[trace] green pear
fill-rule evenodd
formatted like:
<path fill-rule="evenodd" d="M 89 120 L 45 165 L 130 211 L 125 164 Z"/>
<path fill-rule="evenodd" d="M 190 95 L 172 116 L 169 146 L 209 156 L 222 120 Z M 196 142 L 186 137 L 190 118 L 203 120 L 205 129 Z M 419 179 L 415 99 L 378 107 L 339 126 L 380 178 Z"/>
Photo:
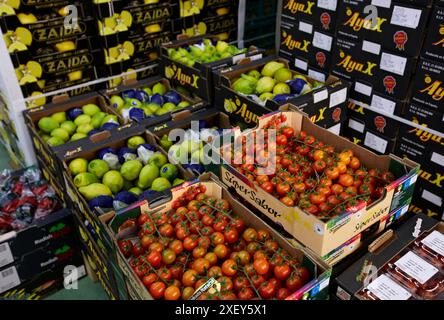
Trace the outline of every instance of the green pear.
<path fill-rule="evenodd" d="M 79 188 L 79 192 L 89 201 L 96 197 L 104 195 L 105 196 L 112 196 L 112 194 L 111 190 L 107 186 L 100 183 L 94 183 L 87 186 Z"/>
<path fill-rule="evenodd" d="M 82 110 L 85 115 L 90 115 L 88 116 L 92 117 L 96 114 L 100 112 L 101 112 L 101 110 L 97 105 L 93 104 L 87 104 L 82 107 Z"/>
<path fill-rule="evenodd" d="M 92 174 L 96 175 L 97 178 L 102 179 L 102 178 L 105 174 L 105 173 L 109 171 L 109 167 L 107 163 L 103 160 L 99 159 L 95 159 L 88 163 L 88 172 L 92 173 Z"/>
<path fill-rule="evenodd" d="M 88 166 L 88 162 L 86 159 L 82 158 L 76 158 L 69 163 L 69 169 L 73 176 L 74 175 L 75 176 L 79 174 L 80 173 L 87 172 Z"/>
<path fill-rule="evenodd" d="M 116 194 L 123 189 L 124 184 L 124 180 L 122 176 L 119 171 L 113 170 L 109 170 L 111 171 L 106 172 L 104 176 L 103 177 L 102 183 L 110 189 L 113 194 Z"/>
<path fill-rule="evenodd" d="M 105 118 L 107 114 L 104 112 L 99 112 L 94 115 L 91 120 L 91 125 L 92 125 L 94 129 L 100 129 L 103 119 Z"/>
<path fill-rule="evenodd" d="M 143 190 L 149 188 L 154 180 L 159 177 L 160 173 L 159 168 L 154 164 L 146 164 L 148 165 L 144 166 L 140 172 L 138 181 L 137 182 L 137 187 Z"/>

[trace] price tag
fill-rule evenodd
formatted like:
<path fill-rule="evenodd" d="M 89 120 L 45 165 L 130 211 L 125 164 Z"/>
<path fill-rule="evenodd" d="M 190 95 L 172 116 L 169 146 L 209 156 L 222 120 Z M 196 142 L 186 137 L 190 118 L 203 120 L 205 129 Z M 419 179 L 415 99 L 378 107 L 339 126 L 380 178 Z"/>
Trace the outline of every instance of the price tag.
<path fill-rule="evenodd" d="M 311 34 L 312 34 L 313 30 L 313 25 L 302 21 L 300 21 L 299 24 L 299 30 L 306 33 Z"/>
<path fill-rule="evenodd" d="M 388 143 L 386 140 L 381 138 L 370 132 L 367 132 L 365 137 L 364 144 L 365 145 L 383 154 L 387 151 L 386 150 Z"/>
<path fill-rule="evenodd" d="M 390 23 L 394 25 L 402 26 L 414 29 L 418 27 L 421 17 L 422 11 L 419 9 L 409 8 L 407 7 L 403 7 L 395 5 L 393 9 L 393 11 Z"/>
<path fill-rule="evenodd" d="M 383 52 L 381 57 L 380 68 L 383 70 L 397 74 L 402 76 L 404 73 L 407 61 L 407 58 L 402 57 L 384 52 Z"/>
<path fill-rule="evenodd" d="M 379 96 L 375 94 L 374 94 L 372 98 L 371 105 L 374 108 L 379 110 L 390 114 L 394 114 L 395 106 L 396 108 L 396 103 L 392 101 Z"/>
<path fill-rule="evenodd" d="M 327 129 L 329 131 L 337 135 L 341 134 L 340 133 L 341 127 L 341 123 L 339 123 Z"/>
<path fill-rule="evenodd" d="M 421 241 L 424 244 L 439 254 L 443 256 L 444 256 L 444 234 L 441 233 L 435 230 Z"/>
<path fill-rule="evenodd" d="M 348 126 L 358 132 L 363 133 L 365 128 L 365 126 L 364 124 L 360 122 L 350 118 L 349 121 Z"/>
<path fill-rule="evenodd" d="M 326 89 L 322 90 L 313 94 L 313 99 L 315 104 L 322 101 L 327 99 L 328 97 L 328 91 L 329 90 Z"/>
<path fill-rule="evenodd" d="M 13 266 L 8 268 L 1 271 L 0 272 L 0 293 L 2 293 L 6 291 L 19 285 L 20 285 L 21 282 L 19 277 L 15 266 Z"/>
<path fill-rule="evenodd" d="M 438 153 L 434 152 L 432 152 L 431 161 L 439 165 L 444 167 L 444 156 Z"/>
<path fill-rule="evenodd" d="M 332 37 L 315 31 L 314 33 L 313 40 L 313 46 L 324 50 L 330 52 L 331 50 L 332 43 L 333 39 Z"/>
<path fill-rule="evenodd" d="M 322 73 L 315 70 L 309 69 L 308 72 L 308 76 L 316 80 L 321 82 L 325 82 L 326 77 L 325 74 Z"/>
<path fill-rule="evenodd" d="M 232 57 L 233 64 L 237 64 L 237 62 L 238 62 L 246 57 L 246 55 L 244 54 L 240 54 Z"/>
<path fill-rule="evenodd" d="M 366 84 L 356 81 L 355 84 L 355 91 L 365 95 L 368 96 L 370 96 L 372 92 L 372 87 Z"/>
<path fill-rule="evenodd" d="M 424 189 L 421 196 L 424 199 L 438 206 L 442 206 L 443 202 L 443 199 L 437 195 L 425 189 Z"/>
<path fill-rule="evenodd" d="M 344 88 L 340 90 L 330 94 L 330 101 L 329 108 L 335 107 L 336 106 L 346 101 L 347 93 L 347 88 Z"/>
<path fill-rule="evenodd" d="M 336 11 L 337 5 L 337 0 L 319 0 L 317 1 L 317 5 L 319 8 L 328 9 L 326 10 Z"/>
<path fill-rule="evenodd" d="M 424 260 L 414 253 L 410 251 L 401 258 L 395 262 L 395 265 L 410 276 L 417 280 L 422 284 L 424 284 L 432 278 L 439 270 L 428 262 Z"/>
<path fill-rule="evenodd" d="M 369 291 L 377 297 L 382 300 L 407 300 L 412 296 L 409 292 L 400 285 L 384 274 L 383 274 L 370 283 L 367 287 Z"/>
<path fill-rule="evenodd" d="M 372 0 L 371 3 L 373 5 L 386 8 L 390 8 L 391 4 L 391 0 Z"/>
<path fill-rule="evenodd" d="M 302 70 L 306 71 L 308 67 L 308 63 L 306 61 L 299 59 L 296 58 L 295 61 L 295 67 Z"/>
<path fill-rule="evenodd" d="M 0 244 L 0 267 L 2 267 L 9 264 L 13 262 L 14 260 L 9 244 L 6 242 Z"/>
<path fill-rule="evenodd" d="M 376 43 L 365 40 L 364 39 L 362 46 L 362 50 L 367 52 L 372 53 L 376 55 L 379 55 L 380 53 L 381 47 L 382 46 Z"/>

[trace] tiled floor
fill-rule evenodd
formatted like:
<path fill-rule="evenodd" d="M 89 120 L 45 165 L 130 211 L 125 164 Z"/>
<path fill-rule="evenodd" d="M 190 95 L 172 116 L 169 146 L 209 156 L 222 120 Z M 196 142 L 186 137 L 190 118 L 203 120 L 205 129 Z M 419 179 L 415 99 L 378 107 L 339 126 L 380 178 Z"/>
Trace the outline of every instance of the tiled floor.
<path fill-rule="evenodd" d="M 46 298 L 48 300 L 107 300 L 108 298 L 106 294 L 99 283 L 94 283 L 90 278 L 86 276 L 79 281 L 78 285 L 78 289 L 74 290 L 67 290 L 63 289 L 51 295 Z M 7 168 L 10 168 L 10 160 L 6 151 L 0 142 L 0 171 Z"/>

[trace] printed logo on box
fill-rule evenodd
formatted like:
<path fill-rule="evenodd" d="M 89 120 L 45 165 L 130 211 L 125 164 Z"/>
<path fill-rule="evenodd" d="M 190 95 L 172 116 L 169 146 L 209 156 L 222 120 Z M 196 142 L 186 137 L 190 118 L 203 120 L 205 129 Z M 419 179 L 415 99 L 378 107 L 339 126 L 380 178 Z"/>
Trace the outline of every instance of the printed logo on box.
<path fill-rule="evenodd" d="M 346 15 L 350 17 L 348 20 L 343 23 L 343 25 L 351 27 L 354 31 L 358 32 L 359 31 L 363 28 L 369 30 L 378 32 L 382 32 L 381 28 L 383 24 L 388 19 L 377 17 L 377 22 L 375 26 L 372 26 L 372 20 L 368 20 L 364 18 L 361 17 L 359 12 L 353 12 L 352 8 L 347 8 L 346 11 Z"/>
<path fill-rule="evenodd" d="M 342 60 L 336 65 L 342 67 L 349 73 L 356 71 L 366 75 L 373 76 L 373 70 L 376 66 L 378 64 L 367 61 L 365 66 L 364 64 L 354 60 L 353 59 L 351 55 L 346 55 L 344 51 L 341 50 L 339 55 Z"/>
<path fill-rule="evenodd" d="M 428 83 L 428 86 L 420 91 L 421 93 L 425 93 L 432 97 L 433 100 L 439 101 L 443 99 L 444 97 L 444 87 L 442 86 L 443 82 L 438 80 L 433 81 L 432 77 L 430 75 L 426 75 L 424 81 L 424 82 L 427 86 Z"/>

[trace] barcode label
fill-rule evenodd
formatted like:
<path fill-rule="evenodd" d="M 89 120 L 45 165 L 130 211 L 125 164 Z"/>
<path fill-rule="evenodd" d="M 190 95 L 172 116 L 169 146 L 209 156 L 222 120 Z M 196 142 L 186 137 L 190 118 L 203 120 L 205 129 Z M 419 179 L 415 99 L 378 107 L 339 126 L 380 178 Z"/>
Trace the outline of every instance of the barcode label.
<path fill-rule="evenodd" d="M 0 293 L 2 293 L 19 285 L 20 285 L 21 282 L 17 272 L 17 270 L 15 266 L 8 268 L 0 272 Z"/>
<path fill-rule="evenodd" d="M 0 244 L 0 267 L 2 267 L 9 264 L 13 262 L 14 260 L 9 244 L 7 242 L 3 242 L 5 243 Z"/>

